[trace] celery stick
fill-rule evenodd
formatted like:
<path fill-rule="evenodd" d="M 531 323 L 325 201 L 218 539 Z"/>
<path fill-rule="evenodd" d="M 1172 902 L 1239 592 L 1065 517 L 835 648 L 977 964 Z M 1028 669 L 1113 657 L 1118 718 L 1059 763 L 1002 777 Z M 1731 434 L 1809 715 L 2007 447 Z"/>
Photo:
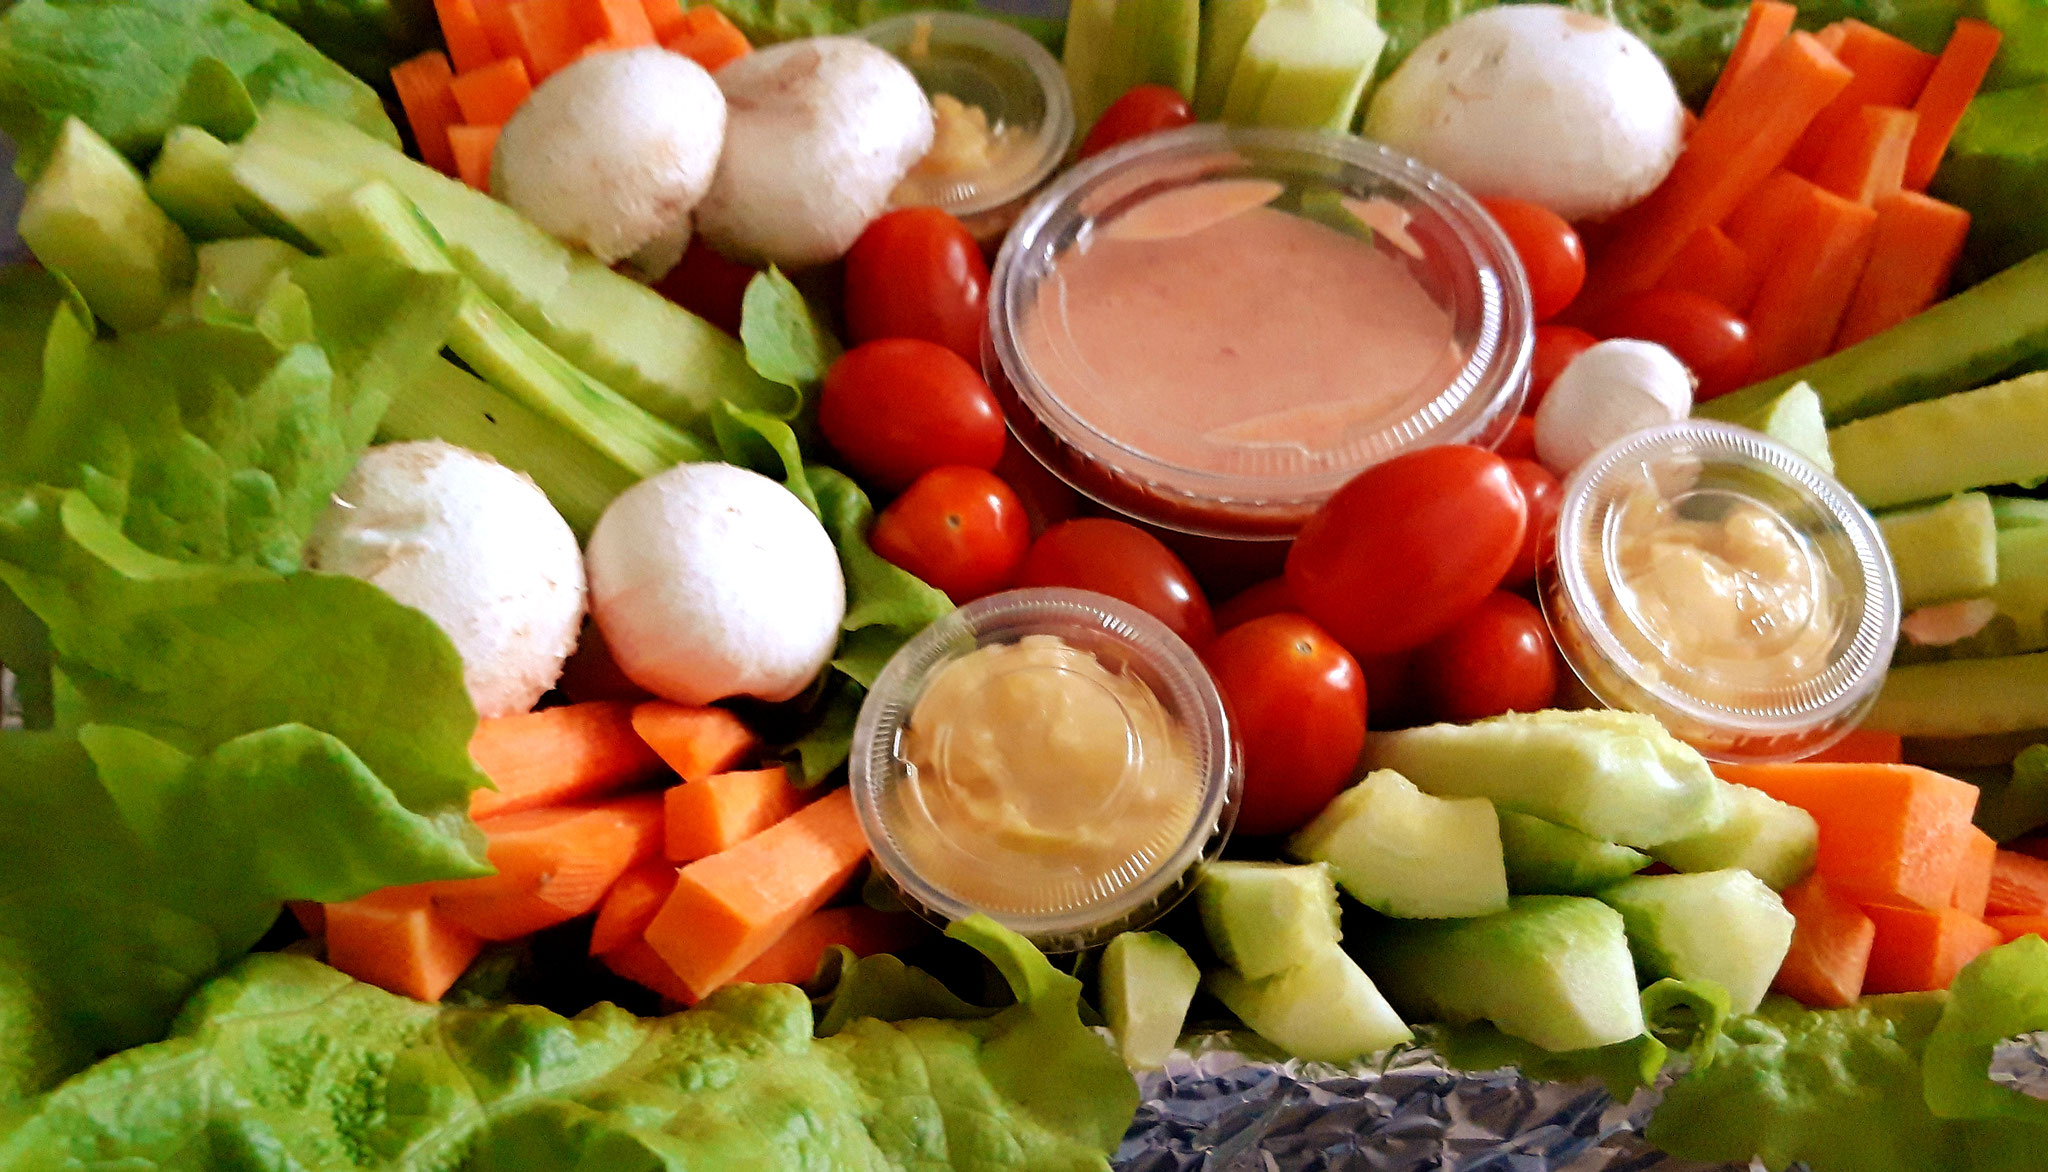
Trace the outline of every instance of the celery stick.
<path fill-rule="evenodd" d="M 1831 475 L 1835 469 L 1828 445 L 1827 429 L 1820 397 L 1809 384 L 1801 382 L 1771 397 L 1758 401 L 1754 409 L 1740 417 L 1728 417 L 1726 421 L 1756 430 L 1801 454 Z"/>
<path fill-rule="evenodd" d="M 1989 659 L 1969 659 L 1895 667 L 1889 674 L 1865 726 L 1920 737 L 1962 737 L 2048 727 L 2048 651 Z"/>
<path fill-rule="evenodd" d="M 1990 500 L 1997 526 L 2002 530 L 2044 526 L 2048 526 L 2048 501 L 2034 498 L 1992 495 Z"/>
<path fill-rule="evenodd" d="M 2032 483 L 2048 478 L 2048 371 L 1902 408 L 1836 428 L 1828 436 L 1838 478 L 1868 507 L 1875 508 L 1935 499 L 1970 489 L 2010 483 Z"/>
<path fill-rule="evenodd" d="M 1821 396 L 1829 422 L 1836 425 L 1970 387 L 2048 355 L 2048 251 L 2032 257 L 1870 339 L 1804 367 L 1700 405 L 1697 416 L 1734 422 L 1801 380 L 1812 384 Z"/>
<path fill-rule="evenodd" d="M 1963 493 L 1939 504 L 1887 514 L 1878 520 L 1900 582 L 1903 606 L 1908 609 L 1953 599 L 1980 597 L 1994 585 L 1999 575 L 1995 524 L 1990 501 L 1983 493 Z"/>

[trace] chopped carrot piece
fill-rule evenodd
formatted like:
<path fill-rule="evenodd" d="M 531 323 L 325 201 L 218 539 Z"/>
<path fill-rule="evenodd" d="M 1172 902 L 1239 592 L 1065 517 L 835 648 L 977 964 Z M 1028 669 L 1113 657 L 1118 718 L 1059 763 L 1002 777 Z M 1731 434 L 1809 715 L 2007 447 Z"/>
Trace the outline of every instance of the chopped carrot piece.
<path fill-rule="evenodd" d="M 1912 765 L 1794 763 L 1761 765 L 1716 765 L 1716 771 L 1724 780 L 1756 788 L 1781 801 L 1808 810 L 1820 828 L 1816 870 L 1835 889 L 1860 902 L 1887 900 L 1931 908 L 1947 908 L 1953 896 L 1963 845 L 1957 829 L 1968 824 L 1979 794 L 1974 786 Z"/>
<path fill-rule="evenodd" d="M 1586 287 L 1572 309 L 1573 316 L 1595 321 L 1620 301 L 1651 288 L 1669 269 L 1688 240 L 1703 227 L 1721 222 L 1779 166 L 1814 116 L 1850 82 L 1850 72 L 1807 33 L 1794 33 L 1779 44 L 1757 68 L 1734 85 L 1724 102 L 1704 117 L 1667 179 L 1641 203 L 1616 218 L 1616 232 L 1590 269 Z"/>
<path fill-rule="evenodd" d="M 449 128 L 460 121 L 460 112 L 452 94 L 453 70 L 445 54 L 432 50 L 392 67 L 391 79 L 423 160 L 444 173 L 453 174 L 457 164 L 450 145 Z"/>
<path fill-rule="evenodd" d="M 681 0 L 642 0 L 644 10 L 657 41 L 665 42 L 684 24 L 684 6 Z"/>
<path fill-rule="evenodd" d="M 1725 99 L 1736 84 L 1752 74 L 1792 31 L 1797 15 L 1797 6 L 1778 0 L 1753 0 L 1735 46 L 1714 87 L 1704 108 L 1710 115 Z"/>
<path fill-rule="evenodd" d="M 1817 171 L 1840 134 L 1846 130 L 1865 106 L 1909 108 L 1916 102 L 1934 68 L 1935 57 L 1891 35 L 1857 20 L 1839 22 L 1840 43 L 1829 48 L 1854 75 L 1849 85 L 1815 119 L 1789 157 L 1787 167 L 1818 181 Z"/>
<path fill-rule="evenodd" d="M 803 807 L 805 795 L 789 782 L 786 770 L 780 766 L 764 770 L 725 773 L 673 787 L 666 791 L 666 855 L 671 861 L 682 862 L 703 858 L 728 849 L 778 823 Z"/>
<path fill-rule="evenodd" d="M 532 87 L 523 61 L 517 58 L 509 58 L 460 75 L 452 83 L 453 94 L 464 123 L 479 127 L 499 127 L 506 123 L 531 93 Z"/>
<path fill-rule="evenodd" d="M 712 72 L 751 51 L 751 46 L 742 32 L 719 10 L 709 5 L 698 5 L 685 12 L 682 22 L 675 30 L 663 38 L 662 43 L 672 51 L 691 58 L 708 71 Z"/>
<path fill-rule="evenodd" d="M 499 59 L 502 54 L 492 45 L 489 33 L 480 16 L 476 0 L 433 0 L 449 56 L 457 73 L 465 73 L 482 68 Z"/>
<path fill-rule="evenodd" d="M 634 730 L 670 768 L 687 781 L 698 781 L 729 770 L 759 749 L 759 740 L 740 718 L 728 710 L 715 707 L 692 707 L 654 700 L 634 707 L 630 718 Z"/>
<path fill-rule="evenodd" d="M 767 984 L 772 983 L 804 984 L 813 979 L 828 949 L 840 945 L 863 957 L 907 948 L 920 935 L 920 924 L 909 914 L 883 912 L 864 906 L 823 909 L 800 922 L 733 978 L 735 983 Z"/>
<path fill-rule="evenodd" d="M 1903 993 L 1946 989 L 1957 973 L 1976 956 L 2003 942 L 1999 930 L 1976 918 L 1951 908 L 1930 909 L 1869 903 L 1863 909 L 1875 924 L 1876 930 L 1864 984 L 1865 993 Z"/>
<path fill-rule="evenodd" d="M 1658 282 L 1657 288 L 1698 293 L 1737 313 L 1746 308 L 1754 291 L 1756 271 L 1745 251 L 1720 227 L 1709 225 L 1694 234 L 1681 251 L 1669 270 Z"/>
<path fill-rule="evenodd" d="M 1766 268 L 1748 314 L 1756 351 L 1754 375 L 1764 379 L 1824 357 L 1829 353 L 1871 249 L 1877 212 L 1809 183 L 1801 189 L 1774 263 Z"/>
<path fill-rule="evenodd" d="M 1849 21 L 1845 20 L 1833 23 L 1816 33 L 1816 38 L 1831 52 L 1838 52 L 1847 40 Z"/>
<path fill-rule="evenodd" d="M 601 803 L 529 810 L 479 822 L 496 876 L 429 883 L 438 911 L 487 939 L 509 941 L 593 911 L 628 868 L 659 854 L 662 816 L 660 795 L 634 795 Z"/>
<path fill-rule="evenodd" d="M 869 852 L 848 790 L 842 788 L 729 850 L 691 863 L 681 869 L 676 887 L 646 931 L 645 938 L 677 974 L 685 988 L 702 995 L 726 984 L 799 922 L 826 904 L 855 875 Z"/>
<path fill-rule="evenodd" d="M 1814 874 L 1783 893 L 1784 906 L 1796 919 L 1791 946 L 1771 987 L 1813 1008 L 1840 1008 L 1853 1004 L 1861 993 L 1876 931 L 1874 923 L 1853 901 L 1829 888 L 1823 878 Z"/>
<path fill-rule="evenodd" d="M 1996 853 L 1987 895 L 1987 909 L 1989 913 L 1999 915 L 2048 915 L 2048 861 L 2010 851 L 2001 850 Z"/>
<path fill-rule="evenodd" d="M 517 37 L 521 52 L 536 85 L 576 59 L 589 38 L 584 33 L 579 15 L 579 0 L 513 0 L 509 10 L 509 19 Z"/>
<path fill-rule="evenodd" d="M 458 177 L 467 185 L 481 192 L 489 194 L 495 148 L 502 131 L 502 125 L 478 126 L 463 125 L 450 128 L 450 144 L 456 156 Z"/>
<path fill-rule="evenodd" d="M 2000 932 L 2004 943 L 2009 943 L 2025 936 L 2038 936 L 2048 940 L 2048 915 L 1994 915 L 1986 918 L 1986 923 Z"/>
<path fill-rule="evenodd" d="M 1902 189 L 1907 159 L 1919 117 L 1913 111 L 1872 105 L 1861 108 L 1833 136 L 1832 145 L 1807 175 L 1821 187 L 1851 201 L 1868 206 Z"/>
<path fill-rule="evenodd" d="M 286 901 L 285 906 L 308 936 L 319 936 L 325 932 L 324 905 L 313 901 L 296 901 Z"/>
<path fill-rule="evenodd" d="M 1810 182 L 1788 171 L 1781 170 L 1774 173 L 1739 205 L 1726 220 L 1725 229 L 1730 239 L 1748 259 L 1751 280 L 1740 303 L 1728 307 L 1738 314 L 1747 312 L 1754 300 L 1756 290 L 1763 277 L 1776 263 L 1789 223 L 1805 198 Z"/>
<path fill-rule="evenodd" d="M 583 31 L 593 41 L 606 43 L 617 49 L 656 45 L 656 34 L 646 6 L 641 0 L 590 0 L 583 11 L 584 19 Z"/>
<path fill-rule="evenodd" d="M 1998 848 L 1996 841 L 1973 825 L 1962 827 L 1960 833 L 1964 844 L 1951 906 L 1980 920 L 1986 914 Z"/>
<path fill-rule="evenodd" d="M 483 939 L 438 913 L 421 886 L 385 889 L 355 900 L 325 905 L 327 961 L 335 968 L 366 983 L 425 1002 L 437 1002 L 459 978 L 483 948 Z"/>
<path fill-rule="evenodd" d="M 472 818 L 484 819 L 549 805 L 595 798 L 653 778 L 661 772 L 664 762 L 635 731 L 631 704 L 597 701 L 480 721 L 469 745 L 471 757 L 497 788 L 473 792 L 469 808 Z"/>
<path fill-rule="evenodd" d="M 626 943 L 599 956 L 599 961 L 616 974 L 654 991 L 669 1001 L 687 1006 L 696 1004 L 699 999 L 680 979 L 661 956 L 646 940 L 636 937 Z"/>
<path fill-rule="evenodd" d="M 1935 174 L 1962 117 L 1987 76 L 2003 38 L 1998 28 L 1974 18 L 1959 19 L 1914 107 L 1920 121 L 1909 158 L 1905 182 L 1908 190 L 1924 190 Z"/>
<path fill-rule="evenodd" d="M 511 7 L 513 0 L 473 0 L 478 20 L 484 31 L 491 48 L 492 59 L 524 58 L 517 29 L 512 18 Z M 527 62 L 530 70 L 533 63 Z"/>
<path fill-rule="evenodd" d="M 678 868 L 662 858 L 651 858 L 636 864 L 619 877 L 605 896 L 592 931 L 589 951 L 593 955 L 601 955 L 640 937 L 672 889 Z"/>
<path fill-rule="evenodd" d="M 1913 191 L 1901 191 L 1877 201 L 1871 251 L 1836 340 L 1836 348 L 1844 348 L 1882 332 L 1925 310 L 1945 295 L 1955 265 L 1961 254 L 1971 221 L 1969 212 Z"/>

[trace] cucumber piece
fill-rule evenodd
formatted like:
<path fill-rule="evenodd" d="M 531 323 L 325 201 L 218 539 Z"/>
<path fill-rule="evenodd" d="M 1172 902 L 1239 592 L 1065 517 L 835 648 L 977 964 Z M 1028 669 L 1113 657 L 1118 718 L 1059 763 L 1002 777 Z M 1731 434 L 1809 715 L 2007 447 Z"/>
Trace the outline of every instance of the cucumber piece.
<path fill-rule="evenodd" d="M 1598 898 L 1621 913 L 1638 966 L 1646 979 L 1712 980 L 1728 991 L 1730 1012 L 1746 1015 L 1758 1009 L 1789 949 L 1795 922 L 1775 891 L 1744 869 L 1713 872 L 1630 877 L 1601 892 Z"/>
<path fill-rule="evenodd" d="M 1803 455 L 1824 471 L 1832 474 L 1834 470 L 1832 456 L 1828 446 L 1827 427 L 1820 397 L 1810 384 L 1801 382 L 1758 404 L 1755 410 L 1741 418 L 1726 421 L 1751 428 Z"/>
<path fill-rule="evenodd" d="M 1356 120 L 1358 106 L 1388 38 L 1368 14 L 1351 0 L 1276 0 L 1259 18 L 1238 57 L 1224 102 L 1222 119 L 1233 124 L 1347 132 Z"/>
<path fill-rule="evenodd" d="M 1880 334 L 1802 368 L 1699 405 L 1696 416 L 1736 422 L 1799 381 L 1811 384 L 1820 396 L 1829 424 L 1838 425 L 1979 384 L 2048 355 L 2048 251 L 2019 263 Z"/>
<path fill-rule="evenodd" d="M 18 221 L 18 236 L 45 267 L 70 279 L 96 316 L 121 331 L 141 330 L 157 323 L 194 274 L 194 255 L 186 234 L 149 198 L 142 177 L 126 159 L 79 118 L 66 119 L 43 171 L 27 193 Z"/>
<path fill-rule="evenodd" d="M 191 301 L 193 315 L 203 318 L 214 305 L 241 317 L 254 318 L 278 276 L 306 255 L 287 243 L 268 237 L 250 237 L 205 243 L 195 250 L 196 270 Z"/>
<path fill-rule="evenodd" d="M 2035 483 L 2048 478 L 2048 372 L 2040 372 L 1988 387 L 1915 404 L 1844 425 L 1829 434 L 1838 479 L 1871 509 L 1933 499 L 1970 489 L 2010 483 Z"/>
<path fill-rule="evenodd" d="M 1864 723 L 1869 727 L 1915 737 L 1963 737 L 2048 728 L 2048 651 L 1986 659 L 1965 659 L 1894 667 L 1887 676 L 1874 707 Z"/>
<path fill-rule="evenodd" d="M 1509 889 L 1516 894 L 1586 895 L 1639 871 L 1653 862 L 1648 854 L 1588 836 L 1574 829 L 1512 811 L 1499 812 L 1499 825 Z"/>
<path fill-rule="evenodd" d="M 1755 788 L 1723 782 L 1720 788 L 1721 817 L 1714 827 L 1686 838 L 1659 845 L 1651 852 L 1658 860 L 1680 872 L 1711 872 L 1740 868 L 1755 875 L 1773 890 L 1783 891 L 1807 876 L 1814 869 L 1818 838 L 1817 823 L 1807 811 L 1775 799 Z"/>
<path fill-rule="evenodd" d="M 1983 493 L 1967 492 L 1934 505 L 1885 514 L 1877 519 L 1899 579 L 1904 610 L 1954 599 L 1982 597 L 1999 578 L 1996 522 L 1990 499 Z"/>
<path fill-rule="evenodd" d="M 1340 910 L 1331 869 L 1325 864 L 1294 865 L 1262 862 L 1228 861 L 1214 863 L 1206 870 L 1195 895 L 1207 938 L 1219 958 L 1242 976 L 1258 979 L 1304 961 L 1318 948 L 1340 941 Z"/>
<path fill-rule="evenodd" d="M 1490 798 L 1496 805 L 1571 827 L 1603 841 L 1642 848 L 1681 838 L 1707 827 L 1715 813 L 1716 778 L 1700 753 L 1671 736 L 1652 716 L 1608 710 L 1550 711 L 1504 715 L 1467 725 L 1441 724 L 1376 736 L 1366 751 L 1373 766 L 1395 770 L 1428 794 Z"/>
<path fill-rule="evenodd" d="M 1621 915 L 1598 900 L 1565 896 L 1515 896 L 1507 910 L 1479 919 L 1393 922 L 1369 953 L 1370 972 L 1400 1012 L 1413 1019 L 1435 1018 L 1457 1024 L 1487 1019 L 1505 1033 L 1555 1052 L 1589 1049 L 1635 1038 L 1645 1030 L 1635 968 Z"/>
<path fill-rule="evenodd" d="M 1414 1036 L 1364 970 L 1336 944 L 1323 945 L 1304 962 L 1255 981 L 1226 968 L 1213 971 L 1204 978 L 1205 987 L 1259 1035 L 1297 1057 L 1305 1060 L 1344 1063 L 1411 1041 Z"/>
<path fill-rule="evenodd" d="M 1950 644 L 1935 647 L 1901 646 L 1901 660 L 1906 662 L 2010 656 L 2048 649 L 2048 526 L 2029 525 L 2002 529 L 1995 536 L 1998 581 L 1980 595 L 1996 608 L 1995 615 L 1982 631 Z"/>
<path fill-rule="evenodd" d="M 1202 49 L 1193 104 L 1195 116 L 1202 121 L 1221 120 L 1230 84 L 1245 45 L 1262 16 L 1280 0 L 1210 0 L 1205 9 L 1201 34 Z"/>
<path fill-rule="evenodd" d="M 586 539 L 607 505 L 642 477 L 523 404 L 444 359 L 427 366 L 389 406 L 380 424 L 380 443 L 436 439 L 491 456 L 503 464 L 532 478 L 581 539 Z"/>
<path fill-rule="evenodd" d="M 1195 91 L 1201 32 L 1199 0 L 1077 0 L 1069 6 L 1062 62 L 1074 102 L 1076 123 L 1084 135 L 1114 101 L 1135 85 L 1166 84 L 1191 98 Z"/>
<path fill-rule="evenodd" d="M 1508 891 L 1498 822 L 1492 803 L 1482 798 L 1448 799 L 1425 794 L 1393 770 L 1377 770 L 1339 796 L 1288 841 L 1287 852 L 1294 857 L 1330 864 L 1338 883 L 1361 903 L 1387 915 L 1408 918 L 1435 918 L 1485 915 L 1507 907 Z"/>
<path fill-rule="evenodd" d="M 2048 526 L 2048 501 L 2033 498 L 1992 495 L 1989 498 L 1997 528 L 2001 530 Z"/>
<path fill-rule="evenodd" d="M 151 167 L 146 188 L 152 199 L 195 240 L 210 240 L 256 236 L 257 230 L 237 209 L 238 188 L 232 175 L 233 148 L 196 126 L 178 126 L 171 131 Z"/>
<path fill-rule="evenodd" d="M 1179 945 L 1163 934 L 1151 932 L 1126 932 L 1112 939 L 1104 951 L 1100 973 L 1102 1009 L 1126 1065 L 1135 1070 L 1161 1068 L 1177 1044 L 1186 1019 L 1187 1012 L 1200 985 L 1201 973 L 1193 961 Z"/>

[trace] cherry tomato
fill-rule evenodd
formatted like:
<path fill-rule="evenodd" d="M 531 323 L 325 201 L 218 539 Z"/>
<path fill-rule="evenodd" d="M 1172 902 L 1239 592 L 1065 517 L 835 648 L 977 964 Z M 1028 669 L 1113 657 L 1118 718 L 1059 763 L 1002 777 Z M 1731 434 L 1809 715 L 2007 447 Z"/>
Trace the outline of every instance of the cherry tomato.
<path fill-rule="evenodd" d="M 1464 722 L 1512 712 L 1534 711 L 1549 706 L 1555 698 L 1557 684 L 1555 648 L 1538 607 L 1519 596 L 1504 591 L 1491 593 L 1447 631 L 1418 651 L 1415 666 L 1416 680 L 1434 719 Z"/>
<path fill-rule="evenodd" d="M 1213 642 L 1204 657 L 1227 704 L 1244 753 L 1243 792 L 1235 830 L 1246 835 L 1280 834 L 1299 828 L 1329 803 L 1350 778 L 1366 739 L 1367 686 L 1357 661 L 1323 630 L 1301 615 L 1275 613 L 1225 632 Z"/>
<path fill-rule="evenodd" d="M 1034 542 L 1014 581 L 1019 587 L 1066 587 L 1094 591 L 1122 600 L 1156 617 L 1198 651 L 1213 638 L 1215 627 L 1209 603 L 1185 564 L 1158 539 L 1129 523 L 1105 518 L 1080 518 L 1053 526 Z"/>
<path fill-rule="evenodd" d="M 674 303 L 737 337 L 740 327 L 745 289 L 759 270 L 726 258 L 698 237 L 693 240 L 676 266 L 652 287 Z"/>
<path fill-rule="evenodd" d="M 1535 459 L 1534 420 L 1533 415 L 1523 414 L 1512 421 L 1507 432 L 1495 449 L 1496 453 L 1505 459 Z"/>
<path fill-rule="evenodd" d="M 1588 332 L 1571 326 L 1541 325 L 1535 331 L 1530 390 L 1523 410 L 1532 417 L 1557 376 L 1580 354 L 1597 343 L 1598 339 Z"/>
<path fill-rule="evenodd" d="M 1602 337 L 1638 339 L 1662 344 L 1689 368 L 1699 383 L 1697 398 L 1703 401 L 1739 388 L 1749 382 L 1756 360 L 1755 346 L 1747 323 L 1712 299 L 1693 291 L 1662 289 L 1649 291 L 1617 305 L 1596 323 Z"/>
<path fill-rule="evenodd" d="M 1174 87 L 1146 83 L 1132 88 L 1110 105 L 1091 128 L 1080 148 L 1078 158 L 1085 159 L 1121 144 L 1150 134 L 1187 126 L 1194 122 L 1193 112 L 1187 100 Z"/>
<path fill-rule="evenodd" d="M 819 423 L 824 435 L 856 475 L 885 490 L 897 491 L 930 469 L 944 465 L 966 465 L 986 470 L 994 468 L 1003 454 L 1007 430 L 994 395 L 973 367 L 945 347 L 919 339 L 890 339 L 861 345 L 841 356 L 827 372 L 819 404 Z"/>
<path fill-rule="evenodd" d="M 1511 472 L 1523 496 L 1528 512 L 1524 541 L 1502 584 L 1507 587 L 1519 587 L 1533 580 L 1538 568 L 1555 557 L 1554 538 L 1563 492 L 1560 480 L 1532 459 L 1516 458 L 1508 461 Z"/>
<path fill-rule="evenodd" d="M 1582 289 L 1586 275 L 1586 256 L 1580 237 L 1570 224 L 1541 204 L 1506 198 L 1488 198 L 1480 201 L 1505 233 L 1522 263 L 1530 285 L 1536 320 L 1545 321 L 1566 309 Z"/>
<path fill-rule="evenodd" d="M 1297 603 L 1356 656 L 1369 657 L 1415 648 L 1442 634 L 1500 583 L 1522 546 L 1528 508 L 1506 462 L 1490 451 L 1467 445 L 1447 445 L 1418 450 L 1370 468 L 1339 489 L 1305 524 L 1288 555 L 1285 574 Z"/>
<path fill-rule="evenodd" d="M 844 309 L 848 335 L 856 343 L 896 337 L 920 338 L 947 347 L 979 370 L 990 273 L 978 242 L 959 220 L 939 209 L 924 207 L 892 211 L 870 224 L 847 254 L 844 283 Z"/>
<path fill-rule="evenodd" d="M 1080 494 L 1026 451 L 1015 439 L 1010 438 L 994 470 L 1016 492 L 1023 503 L 1035 536 L 1056 523 L 1078 516 L 1083 505 Z"/>
<path fill-rule="evenodd" d="M 963 466 L 943 466 L 924 473 L 878 516 L 870 535 L 872 547 L 882 557 L 945 592 L 956 603 L 964 603 L 1008 586 L 1031 544 L 1029 522 L 1021 502 L 1005 483 L 986 470 Z"/>
<path fill-rule="evenodd" d="M 1255 620 L 1276 614 L 1298 613 L 1284 577 L 1278 577 L 1254 585 L 1242 591 L 1217 608 L 1214 614 L 1216 630 L 1226 632 Z"/>

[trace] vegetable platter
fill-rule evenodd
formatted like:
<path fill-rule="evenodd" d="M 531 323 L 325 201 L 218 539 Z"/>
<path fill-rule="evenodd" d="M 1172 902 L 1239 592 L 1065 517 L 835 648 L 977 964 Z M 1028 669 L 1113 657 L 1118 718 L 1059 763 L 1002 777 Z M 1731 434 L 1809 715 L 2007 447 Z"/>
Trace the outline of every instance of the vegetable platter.
<path fill-rule="evenodd" d="M 0 1169 L 593 1169 L 1794 1168 L 1840 1172 L 2032 1169 L 2048 1125 L 2048 455 L 2048 16 L 2029 4 L 1601 3 L 1442 6 L 1346 0 L 1078 0 L 1063 14 L 953 0 L 355 0 L 11 0 L 0 28 L 0 582 Z"/>

